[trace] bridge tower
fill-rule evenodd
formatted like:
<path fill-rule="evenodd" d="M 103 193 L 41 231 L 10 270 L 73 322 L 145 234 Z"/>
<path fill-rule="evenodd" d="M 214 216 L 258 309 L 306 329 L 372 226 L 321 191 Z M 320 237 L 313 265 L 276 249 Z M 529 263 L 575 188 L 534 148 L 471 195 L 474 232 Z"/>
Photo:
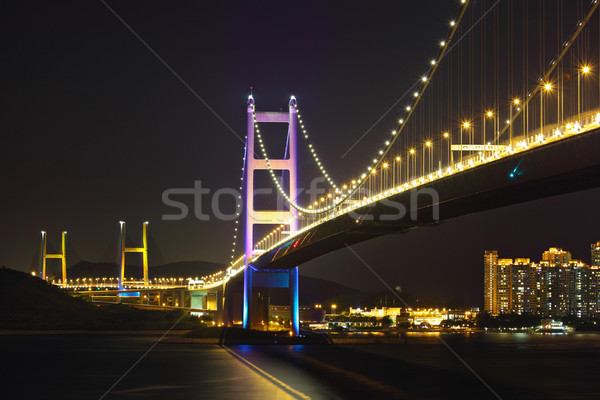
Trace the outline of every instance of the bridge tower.
<path fill-rule="evenodd" d="M 281 224 L 288 225 L 290 233 L 296 231 L 298 224 L 296 210 L 255 211 L 254 206 L 254 171 L 269 169 L 265 159 L 255 158 L 255 129 L 254 116 L 257 123 L 288 123 L 289 151 L 287 159 L 268 159 L 273 170 L 288 171 L 289 179 L 289 195 L 291 199 L 296 199 L 297 195 L 297 118 L 295 109 L 296 99 L 292 96 L 290 100 L 288 112 L 254 112 L 254 98 L 250 95 L 247 104 L 247 136 L 245 217 L 245 259 L 243 305 L 243 328 L 251 328 L 252 287 L 289 287 L 290 292 L 291 318 L 291 327 L 295 335 L 299 335 L 299 303 L 298 280 L 298 267 L 296 266 L 286 271 L 259 271 L 254 269 L 251 264 L 254 253 L 254 226 L 262 224 Z"/>
<path fill-rule="evenodd" d="M 148 221 L 144 222 L 143 224 L 142 247 L 126 247 L 125 239 L 126 235 L 126 224 L 124 221 L 120 221 L 120 231 L 121 235 L 120 242 L 120 266 L 119 289 L 123 289 L 123 286 L 125 278 L 125 257 L 126 253 L 142 253 L 143 271 L 144 286 L 149 284 L 148 271 L 148 258 L 147 233 Z"/>
<path fill-rule="evenodd" d="M 67 283 L 66 263 L 66 236 L 67 232 L 65 231 L 62 232 L 62 253 L 48 254 L 47 251 L 47 243 L 46 232 L 42 230 L 41 235 L 41 277 L 44 281 L 46 278 L 46 259 L 61 259 L 62 283 L 65 284 Z"/>

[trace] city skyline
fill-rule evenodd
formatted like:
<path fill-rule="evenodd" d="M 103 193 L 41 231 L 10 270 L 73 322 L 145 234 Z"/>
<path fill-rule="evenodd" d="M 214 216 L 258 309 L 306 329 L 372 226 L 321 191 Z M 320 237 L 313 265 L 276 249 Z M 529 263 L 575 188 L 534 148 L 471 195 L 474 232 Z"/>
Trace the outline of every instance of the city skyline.
<path fill-rule="evenodd" d="M 571 252 L 561 248 L 551 247 L 542 253 L 540 262 L 532 262 L 530 258 L 500 258 L 498 250 L 485 250 L 484 255 L 484 310 L 493 315 L 507 313 L 540 315 L 550 317 L 566 316 L 587 317 L 598 317 L 600 311 L 598 307 L 600 296 L 599 288 L 600 278 L 600 266 L 598 254 L 600 250 L 600 241 L 590 244 L 590 251 L 592 263 L 588 265 L 580 260 L 573 258 Z"/>

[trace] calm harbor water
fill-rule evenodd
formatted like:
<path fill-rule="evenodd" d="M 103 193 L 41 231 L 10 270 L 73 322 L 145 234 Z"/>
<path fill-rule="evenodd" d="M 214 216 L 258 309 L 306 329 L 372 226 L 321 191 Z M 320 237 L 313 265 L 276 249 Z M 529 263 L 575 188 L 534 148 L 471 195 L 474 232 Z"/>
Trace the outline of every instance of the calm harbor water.
<path fill-rule="evenodd" d="M 600 334 L 545 335 L 504 333 L 472 334 L 446 334 L 420 333 L 408 335 L 406 343 L 384 344 L 289 346 L 222 346 L 202 344 L 159 343 L 140 362 L 136 363 L 159 337 L 153 336 L 82 335 L 0 335 L 1 381 L 1 399 L 99 399 L 135 364 L 128 374 L 103 398 L 108 399 L 135 398 L 157 399 L 200 398 L 243 398 L 247 399 L 294 398 L 369 398 L 375 395 L 385 398 L 571 399 L 600 399 L 600 388 L 597 378 L 600 372 Z"/>

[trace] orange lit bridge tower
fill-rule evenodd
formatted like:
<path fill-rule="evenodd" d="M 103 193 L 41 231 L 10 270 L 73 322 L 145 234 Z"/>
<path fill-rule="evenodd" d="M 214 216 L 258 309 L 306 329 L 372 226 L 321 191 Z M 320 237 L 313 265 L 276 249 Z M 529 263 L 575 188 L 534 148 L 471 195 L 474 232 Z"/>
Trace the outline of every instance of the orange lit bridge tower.
<path fill-rule="evenodd" d="M 126 253 L 142 253 L 143 273 L 144 286 L 149 284 L 148 269 L 148 257 L 147 234 L 148 221 L 143 223 L 142 247 L 126 247 L 125 240 L 126 223 L 124 221 L 120 221 L 120 231 L 121 235 L 120 242 L 120 266 L 119 289 L 123 289 L 125 277 L 125 257 Z"/>
<path fill-rule="evenodd" d="M 67 284 L 66 261 L 66 236 L 67 232 L 65 231 L 62 232 L 62 253 L 47 254 L 47 236 L 45 231 L 41 231 L 41 278 L 45 280 L 46 278 L 46 273 L 47 259 L 61 259 L 62 284 Z"/>

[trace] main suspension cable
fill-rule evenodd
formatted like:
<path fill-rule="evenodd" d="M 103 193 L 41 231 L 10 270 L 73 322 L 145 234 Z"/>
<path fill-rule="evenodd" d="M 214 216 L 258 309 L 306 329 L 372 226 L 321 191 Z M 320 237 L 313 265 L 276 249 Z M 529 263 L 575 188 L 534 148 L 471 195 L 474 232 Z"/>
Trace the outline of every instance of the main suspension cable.
<path fill-rule="evenodd" d="M 502 136 L 509 128 L 530 102 L 540 90 L 545 89 L 545 84 L 547 84 L 549 77 L 559 65 L 565 55 L 577 38 L 599 6 L 598 0 L 592 0 L 592 1 L 585 16 L 582 20 L 577 21 L 576 26 L 568 41 L 564 42 L 561 50 L 556 57 L 550 62 L 550 66 L 544 75 L 539 78 L 539 83 L 532 91 L 528 92 L 526 98 L 523 103 L 522 107 L 520 107 L 506 126 L 498 132 L 498 136 Z"/>
<path fill-rule="evenodd" d="M 328 182 L 333 189 L 337 189 L 337 186 L 328 173 L 319 158 L 314 147 L 311 143 L 309 139 L 307 131 L 305 128 L 297 103 L 294 96 L 292 96 L 292 104 L 295 109 L 299 124 L 306 142 L 309 150 L 317 166 L 320 170 L 323 176 Z"/>
<path fill-rule="evenodd" d="M 450 26 L 452 28 L 446 40 L 440 42 L 441 48 L 436 58 L 431 60 L 429 72 L 421 78 L 423 84 L 420 90 L 416 94 L 414 102 L 406 108 L 407 113 L 405 118 L 399 120 L 399 125 L 397 129 L 392 131 L 390 139 L 384 142 L 385 148 L 378 151 L 378 157 L 373 159 L 372 165 L 368 166 L 367 170 L 356 179 L 357 183 L 351 187 L 348 191 L 339 198 L 334 199 L 331 205 L 315 209 L 302 207 L 296 203 L 289 196 L 278 181 L 272 168 L 261 136 L 256 118 L 256 112 L 254 102 L 252 106 L 253 121 L 261 149 L 264 158 L 273 181 L 280 193 L 292 208 L 307 214 L 319 214 L 331 211 L 339 207 L 345 201 L 358 191 L 369 174 L 379 165 L 390 150 L 406 125 L 414 110 L 419 103 L 424 93 L 438 68 L 440 62 L 449 48 L 449 46 L 466 11 L 469 4 L 469 0 L 460 0 L 463 5 L 456 21 L 451 21 Z"/>
<path fill-rule="evenodd" d="M 238 198 L 236 202 L 236 214 L 235 225 L 233 235 L 233 240 L 230 261 L 233 265 L 234 261 L 235 252 L 237 244 L 237 240 L 239 224 L 241 213 L 241 202 L 242 197 L 244 182 L 245 172 L 247 153 L 248 142 L 248 138 L 249 137 L 245 136 L 245 141 L 243 153 L 243 159 L 241 171 L 240 185 L 239 190 Z"/>

